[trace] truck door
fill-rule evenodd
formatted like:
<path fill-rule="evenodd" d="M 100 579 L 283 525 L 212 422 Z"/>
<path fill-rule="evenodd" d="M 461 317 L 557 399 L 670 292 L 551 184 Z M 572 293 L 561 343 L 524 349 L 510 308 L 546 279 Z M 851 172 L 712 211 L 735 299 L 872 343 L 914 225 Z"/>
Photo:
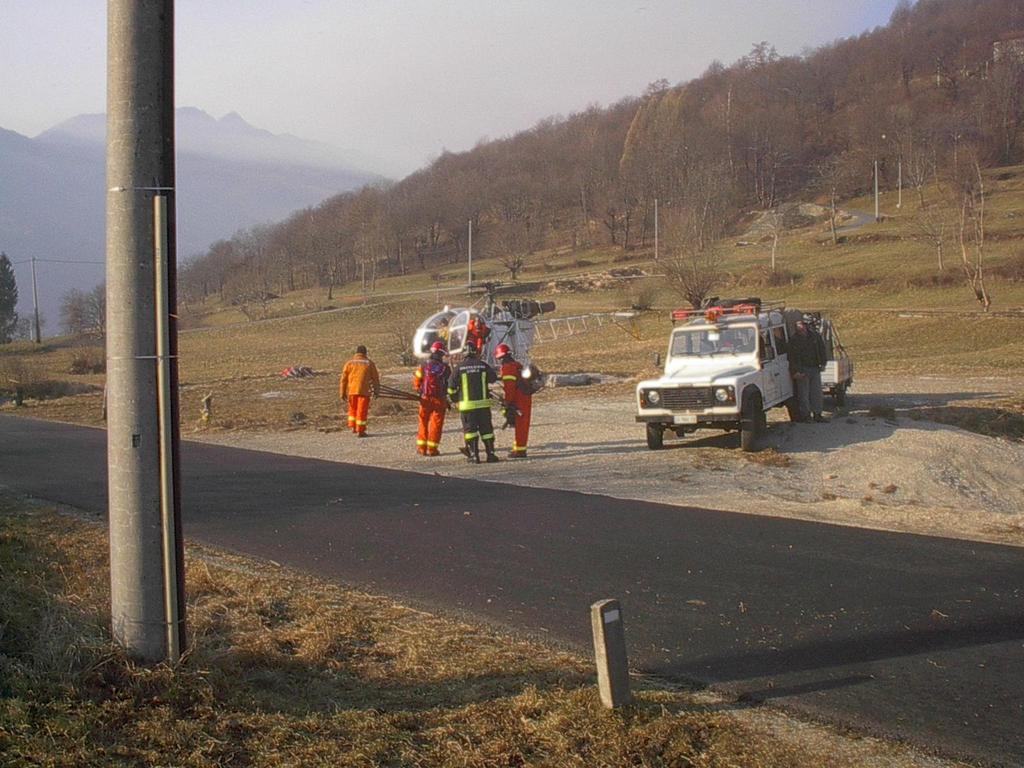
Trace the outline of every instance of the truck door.
<path fill-rule="evenodd" d="M 779 325 L 771 328 L 767 333 L 771 345 L 774 351 L 774 357 L 765 367 L 771 366 L 771 377 L 774 384 L 774 397 L 772 401 L 772 405 L 783 403 L 790 399 L 793 395 L 793 385 L 789 369 L 787 336 L 784 325 Z"/>
<path fill-rule="evenodd" d="M 762 383 L 765 406 L 770 406 L 778 402 L 780 397 L 780 387 L 778 357 L 773 343 L 771 331 L 767 329 L 762 329 L 759 335 L 758 349 L 761 368 L 763 373 L 762 378 Z"/>

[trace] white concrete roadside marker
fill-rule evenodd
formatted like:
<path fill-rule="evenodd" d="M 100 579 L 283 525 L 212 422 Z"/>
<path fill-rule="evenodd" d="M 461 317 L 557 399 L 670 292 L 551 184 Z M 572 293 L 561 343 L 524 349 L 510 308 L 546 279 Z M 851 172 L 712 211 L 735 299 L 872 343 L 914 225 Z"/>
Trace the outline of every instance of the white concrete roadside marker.
<path fill-rule="evenodd" d="M 623 618 L 621 607 L 618 601 L 612 598 L 595 602 L 591 607 L 591 618 L 600 697 L 604 706 L 608 708 L 616 708 L 627 705 L 631 702 L 631 697 Z"/>

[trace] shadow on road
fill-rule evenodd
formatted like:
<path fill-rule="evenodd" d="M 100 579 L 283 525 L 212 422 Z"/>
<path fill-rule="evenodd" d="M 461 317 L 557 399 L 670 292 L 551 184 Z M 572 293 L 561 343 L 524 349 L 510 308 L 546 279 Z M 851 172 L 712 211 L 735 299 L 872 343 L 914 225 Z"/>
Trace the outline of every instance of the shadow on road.
<path fill-rule="evenodd" d="M 780 649 L 697 657 L 682 663 L 673 663 L 646 670 L 654 674 L 673 675 L 708 683 L 745 680 L 860 664 L 933 652 L 944 652 L 969 647 L 1013 641 L 1024 640 L 1024 617 L 1014 616 L 995 616 L 950 627 L 923 627 L 799 643 Z"/>

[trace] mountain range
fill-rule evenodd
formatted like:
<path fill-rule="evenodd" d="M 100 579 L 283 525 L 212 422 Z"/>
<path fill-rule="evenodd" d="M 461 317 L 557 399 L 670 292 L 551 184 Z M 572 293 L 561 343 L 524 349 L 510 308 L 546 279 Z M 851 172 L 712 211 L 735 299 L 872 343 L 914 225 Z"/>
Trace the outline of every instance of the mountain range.
<path fill-rule="evenodd" d="M 89 289 L 104 280 L 105 236 L 105 114 L 78 115 L 31 138 L 0 127 L 0 247 L 15 264 L 20 296 L 19 313 L 31 313 L 31 268 L 25 261 L 36 257 L 40 308 L 47 321 L 44 332 L 58 333 L 60 298 L 71 288 Z M 293 211 L 322 202 L 326 198 L 382 179 L 369 169 L 377 164 L 374 159 L 286 134 L 275 134 L 251 125 L 235 112 L 217 119 L 196 108 L 183 107 L 176 110 L 178 261 L 206 251 L 211 243 L 251 226 L 280 220 Z"/>

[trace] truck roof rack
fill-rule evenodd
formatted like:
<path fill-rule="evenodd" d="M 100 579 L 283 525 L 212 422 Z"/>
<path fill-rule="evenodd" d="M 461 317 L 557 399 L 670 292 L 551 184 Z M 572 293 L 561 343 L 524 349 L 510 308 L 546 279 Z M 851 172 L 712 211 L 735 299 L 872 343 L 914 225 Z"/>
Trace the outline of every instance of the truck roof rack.
<path fill-rule="evenodd" d="M 709 306 L 699 309 L 677 309 L 672 311 L 671 316 L 673 323 L 693 319 L 703 318 L 707 323 L 716 323 L 724 317 L 746 315 L 756 316 L 760 310 L 760 304 L 736 304 L 731 306 L 725 307 L 719 305 Z"/>

